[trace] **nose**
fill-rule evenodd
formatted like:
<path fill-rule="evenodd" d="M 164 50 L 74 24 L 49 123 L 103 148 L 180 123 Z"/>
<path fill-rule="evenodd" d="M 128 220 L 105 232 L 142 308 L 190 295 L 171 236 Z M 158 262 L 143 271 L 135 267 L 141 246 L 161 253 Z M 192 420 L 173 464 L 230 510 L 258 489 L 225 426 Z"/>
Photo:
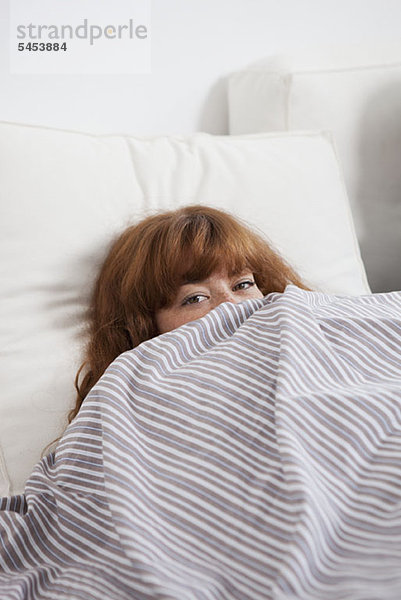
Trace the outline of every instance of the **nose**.
<path fill-rule="evenodd" d="M 238 303 L 242 300 L 237 296 L 230 290 L 225 290 L 220 292 L 215 296 L 213 304 L 214 306 L 215 307 L 225 302 Z"/>

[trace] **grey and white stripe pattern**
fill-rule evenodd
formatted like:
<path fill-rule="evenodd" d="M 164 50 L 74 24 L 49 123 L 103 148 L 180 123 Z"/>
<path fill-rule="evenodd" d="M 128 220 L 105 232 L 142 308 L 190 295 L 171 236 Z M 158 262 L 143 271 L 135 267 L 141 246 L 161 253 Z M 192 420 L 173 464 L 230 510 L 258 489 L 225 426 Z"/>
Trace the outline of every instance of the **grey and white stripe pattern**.
<path fill-rule="evenodd" d="M 401 293 L 345 298 L 309 292 L 288 285 L 286 291 L 236 305 L 225 303 L 203 318 L 149 341 L 117 358 L 87 398 L 76 420 L 70 425 L 55 452 L 38 463 L 22 496 L 2 500 L 0 519 L 0 599 L 148 600 L 401 600 Z"/>

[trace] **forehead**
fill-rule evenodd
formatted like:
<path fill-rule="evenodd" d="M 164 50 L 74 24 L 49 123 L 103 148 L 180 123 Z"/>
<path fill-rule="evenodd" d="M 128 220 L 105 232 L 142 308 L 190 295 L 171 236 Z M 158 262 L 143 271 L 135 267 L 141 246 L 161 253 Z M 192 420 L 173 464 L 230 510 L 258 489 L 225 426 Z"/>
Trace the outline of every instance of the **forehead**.
<path fill-rule="evenodd" d="M 230 270 L 230 272 L 227 268 L 221 267 L 204 277 L 194 277 L 184 276 L 182 280 L 181 285 L 188 285 L 212 281 L 221 280 L 231 280 L 232 278 L 249 274 L 251 275 L 252 273 L 248 267 L 241 268 L 240 270 Z"/>

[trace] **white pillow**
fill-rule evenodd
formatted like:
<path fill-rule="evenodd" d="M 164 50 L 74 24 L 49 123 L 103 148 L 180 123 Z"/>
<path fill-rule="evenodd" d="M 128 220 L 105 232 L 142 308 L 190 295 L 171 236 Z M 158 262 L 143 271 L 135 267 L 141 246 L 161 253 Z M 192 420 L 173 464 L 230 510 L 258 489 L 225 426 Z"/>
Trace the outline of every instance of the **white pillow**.
<path fill-rule="evenodd" d="M 323 49 L 267 59 L 234 74 L 229 79 L 229 128 L 231 134 L 240 134 L 280 130 L 323 129 L 332 131 L 337 145 L 352 209 L 358 238 L 371 287 L 375 292 L 401 289 L 401 270 L 399 266 L 401 251 L 401 187 L 400 166 L 401 144 L 401 44 L 381 46 Z"/>
<path fill-rule="evenodd" d="M 166 209 L 192 203 L 204 203 L 228 210 L 263 230 L 312 287 L 325 291 L 349 295 L 369 293 L 340 173 L 330 138 L 318 133 L 274 134 L 238 137 L 206 135 L 141 138 L 118 136 L 96 136 L 29 126 L 3 123 L 0 127 L 0 167 L 2 287 L 1 298 L 2 398 L 0 420 L 0 443 L 5 462 L 3 493 L 18 493 L 45 446 L 62 432 L 68 411 L 75 402 L 73 379 L 80 362 L 80 351 L 84 343 L 83 328 L 88 297 L 93 280 L 111 239 L 121 229 L 156 209 Z"/>

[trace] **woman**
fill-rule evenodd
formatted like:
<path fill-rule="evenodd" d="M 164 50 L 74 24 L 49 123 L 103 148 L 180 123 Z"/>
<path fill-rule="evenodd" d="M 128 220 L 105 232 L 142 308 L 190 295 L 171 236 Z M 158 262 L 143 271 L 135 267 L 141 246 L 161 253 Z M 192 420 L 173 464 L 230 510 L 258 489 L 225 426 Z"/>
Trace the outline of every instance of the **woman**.
<path fill-rule="evenodd" d="M 399 599 L 401 586 L 401 346 L 400 293 L 345 297 L 303 291 L 296 275 L 261 239 L 225 213 L 204 207 L 190 207 L 149 218 L 124 232 L 114 244 L 99 275 L 93 297 L 90 340 L 77 405 L 117 354 L 208 312 L 220 302 L 229 301 L 193 325 L 149 341 L 135 351 L 120 355 L 93 390 L 55 449 L 36 466 L 22 495 L 2 499 L 0 506 L 0 597 L 9 599 L 22 598 L 82 598 L 124 600 L 134 598 L 207 599 L 214 600 L 293 598 Z M 272 290 L 285 291 L 245 305 L 231 304 L 246 298 L 258 298 Z"/>
<path fill-rule="evenodd" d="M 222 302 L 241 302 L 250 298 L 260 298 L 271 292 L 283 292 L 288 283 L 292 283 L 303 289 L 308 289 L 293 270 L 262 238 L 229 214 L 210 207 L 194 205 L 148 217 L 139 223 L 126 229 L 113 244 L 102 266 L 93 291 L 89 315 L 89 338 L 84 361 L 77 374 L 76 385 L 78 395 L 75 408 L 70 412 L 69 421 L 75 417 L 85 397 L 114 359 L 120 354 L 149 339 L 203 316 Z"/>

